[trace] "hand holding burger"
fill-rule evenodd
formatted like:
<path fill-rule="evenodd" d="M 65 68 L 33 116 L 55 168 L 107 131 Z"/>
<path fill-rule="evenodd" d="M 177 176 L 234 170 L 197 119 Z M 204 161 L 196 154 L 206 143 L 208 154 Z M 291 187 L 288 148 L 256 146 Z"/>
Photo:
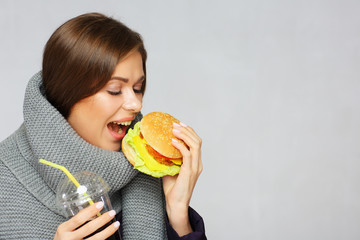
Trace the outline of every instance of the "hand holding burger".
<path fill-rule="evenodd" d="M 192 128 L 182 123 L 178 120 L 166 113 L 154 112 L 146 115 L 142 120 L 135 125 L 134 129 L 129 129 L 128 133 L 124 138 L 122 144 L 122 151 L 130 162 L 140 171 L 155 177 L 163 177 L 163 186 L 166 202 L 166 209 L 170 224 L 181 237 L 193 231 L 189 221 L 188 211 L 190 200 L 198 178 L 202 172 L 201 149 L 202 140 L 195 132 Z"/>
<path fill-rule="evenodd" d="M 181 140 L 175 138 L 172 132 L 174 123 L 180 124 L 180 121 L 169 114 L 161 112 L 153 112 L 144 116 L 142 120 L 135 125 L 134 129 L 130 129 L 122 142 L 122 150 L 128 160 L 135 168 L 144 173 L 156 177 L 161 177 L 165 175 L 169 175 L 173 176 L 179 173 L 182 162 L 182 153 L 172 145 L 174 137 L 176 141 L 185 146 L 185 143 Z"/>

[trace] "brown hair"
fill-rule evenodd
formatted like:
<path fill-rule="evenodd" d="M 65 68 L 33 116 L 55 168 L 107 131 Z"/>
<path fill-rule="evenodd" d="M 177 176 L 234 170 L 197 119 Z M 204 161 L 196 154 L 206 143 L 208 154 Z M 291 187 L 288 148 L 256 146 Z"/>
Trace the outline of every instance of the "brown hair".
<path fill-rule="evenodd" d="M 98 13 L 87 13 L 69 20 L 59 27 L 52 35 L 48 41 L 44 49 L 42 70 L 43 82 L 47 99 L 66 118 L 69 116 L 72 106 L 80 100 L 94 94 L 104 87 L 107 82 L 111 77 L 117 64 L 129 54 L 134 51 L 139 51 L 142 57 L 143 65 L 143 69 L 146 77 L 146 62 L 147 54 L 141 36 L 120 22 Z M 141 91 L 145 92 L 145 80 Z"/>

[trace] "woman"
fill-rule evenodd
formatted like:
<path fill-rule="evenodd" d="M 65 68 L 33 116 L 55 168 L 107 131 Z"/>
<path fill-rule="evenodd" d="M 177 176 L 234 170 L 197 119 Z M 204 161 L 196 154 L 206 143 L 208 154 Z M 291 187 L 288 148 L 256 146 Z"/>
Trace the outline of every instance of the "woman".
<path fill-rule="evenodd" d="M 121 141 L 128 129 L 141 119 L 142 100 L 146 84 L 146 53 L 141 36 L 119 22 L 100 14 L 93 13 L 79 16 L 66 22 L 56 30 L 47 43 L 44 52 L 42 72 L 38 73 L 30 80 L 26 90 L 24 104 L 24 122 L 18 130 L 0 144 L 1 195 L 0 199 L 2 216 L 0 223 L 0 239 L 82 239 L 116 217 L 118 221 L 88 239 L 105 239 L 120 229 L 124 239 L 202 239 L 206 239 L 202 218 L 188 205 L 197 180 L 202 170 L 201 155 L 201 140 L 193 130 L 184 124 L 174 126 L 173 134 L 186 142 L 189 148 L 173 143 L 183 154 L 183 165 L 179 174 L 175 177 L 167 176 L 162 179 L 157 179 L 135 171 L 121 152 Z M 110 194 L 113 207 L 116 211 L 111 211 L 89 222 L 103 207 L 100 202 L 83 210 L 68 221 L 54 205 L 56 187 L 64 176 L 60 171 L 38 163 L 40 157 L 65 166 L 72 172 L 87 170 L 100 174 L 111 187 Z M 122 126 L 115 132 L 111 126 L 115 122 Z"/>

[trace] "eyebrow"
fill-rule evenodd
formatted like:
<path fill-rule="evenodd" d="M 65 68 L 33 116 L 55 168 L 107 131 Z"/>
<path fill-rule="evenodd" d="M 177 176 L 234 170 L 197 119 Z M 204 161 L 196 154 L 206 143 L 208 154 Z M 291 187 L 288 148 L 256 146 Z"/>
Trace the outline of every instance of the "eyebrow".
<path fill-rule="evenodd" d="M 110 80 L 118 80 L 122 81 L 126 83 L 128 83 L 129 79 L 117 76 L 113 76 Z M 137 83 L 145 80 L 145 76 L 143 76 L 141 77 L 137 80 Z"/>

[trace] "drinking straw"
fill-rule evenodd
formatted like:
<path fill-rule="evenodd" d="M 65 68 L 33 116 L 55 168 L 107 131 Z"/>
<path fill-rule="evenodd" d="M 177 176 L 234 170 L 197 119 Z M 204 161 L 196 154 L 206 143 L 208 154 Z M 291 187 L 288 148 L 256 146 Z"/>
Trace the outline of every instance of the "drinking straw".
<path fill-rule="evenodd" d="M 80 184 L 75 178 L 65 167 L 51 162 L 43 159 L 40 159 L 39 162 L 44 164 L 58 169 L 63 171 L 74 184 L 77 188 L 81 186 Z M 90 205 L 93 205 L 94 203 L 92 199 L 90 198 L 86 192 L 83 193 L 83 195 L 88 198 L 87 199 Z M 98 217 L 100 214 L 101 213 L 98 213 Z"/>

